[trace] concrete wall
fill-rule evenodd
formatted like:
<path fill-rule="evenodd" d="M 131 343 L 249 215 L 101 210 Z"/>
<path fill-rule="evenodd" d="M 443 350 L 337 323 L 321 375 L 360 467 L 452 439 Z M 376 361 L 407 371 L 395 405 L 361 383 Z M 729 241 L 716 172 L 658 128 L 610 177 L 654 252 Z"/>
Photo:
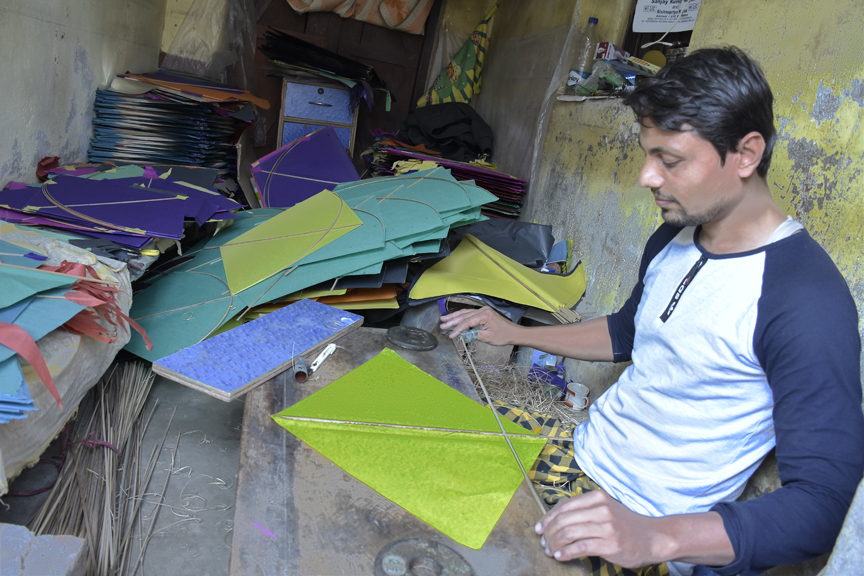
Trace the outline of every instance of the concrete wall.
<path fill-rule="evenodd" d="M 864 240 L 864 182 L 861 175 L 864 146 L 861 119 L 864 102 L 864 77 L 859 36 L 864 18 L 864 3 L 854 0 L 828 0 L 818 5 L 780 0 L 703 2 L 691 46 L 738 45 L 760 62 L 775 92 L 775 115 L 780 137 L 768 179 L 782 208 L 801 221 L 832 256 L 849 283 L 859 307 L 859 316 L 864 316 L 864 268 L 860 265 Z M 542 146 L 538 171 L 531 188 L 532 208 L 526 218 L 553 225 L 556 237 L 572 236 L 588 273 L 587 295 L 599 314 L 610 313 L 622 304 L 634 282 L 643 243 L 661 221 L 648 191 L 638 188 L 637 179 L 644 155 L 639 148 L 632 113 L 617 100 L 577 103 L 557 102 L 552 106 L 549 129 Z M 615 381 L 623 366 L 570 362 L 571 374 L 595 388 L 595 394 Z M 608 3 L 609 9 L 631 5 L 629 0 Z"/>
<path fill-rule="evenodd" d="M 556 89 L 562 84 L 572 64 L 572 46 L 578 45 L 583 37 L 582 31 L 592 13 L 600 19 L 599 34 L 604 38 L 621 43 L 627 23 L 631 1 L 589 3 L 576 0 L 553 2 L 542 0 L 527 0 L 518 2 L 502 2 L 496 15 L 484 72 L 483 90 L 475 102 L 475 108 L 490 125 L 495 135 L 495 162 L 501 170 L 524 179 L 531 179 L 536 173 L 538 153 L 541 147 Z"/>
<path fill-rule="evenodd" d="M 163 27 L 166 0 L 3 0 L 0 4 L 0 53 L 3 59 L 3 78 L 0 84 L 0 125 L 3 137 L 0 141 L 0 188 L 11 180 L 35 182 L 35 162 L 46 156 L 60 156 L 63 162 L 85 161 L 89 142 L 94 98 L 96 87 L 106 87 L 116 73 L 150 71 L 156 68 Z"/>

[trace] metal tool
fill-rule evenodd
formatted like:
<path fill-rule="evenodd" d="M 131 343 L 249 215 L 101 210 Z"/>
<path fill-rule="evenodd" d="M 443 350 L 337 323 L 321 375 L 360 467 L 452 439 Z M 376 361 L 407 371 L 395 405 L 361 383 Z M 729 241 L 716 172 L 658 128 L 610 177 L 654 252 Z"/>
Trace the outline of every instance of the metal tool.
<path fill-rule="evenodd" d="M 389 544 L 380 551 L 375 560 L 375 576 L 474 576 L 474 571 L 465 559 L 454 550 L 443 544 L 430 540 L 418 538 L 397 541 Z"/>
<path fill-rule="evenodd" d="M 336 345 L 332 343 L 327 345 L 323 351 L 317 356 L 310 367 L 310 373 L 314 373 L 320 366 L 336 349 Z"/>
<path fill-rule="evenodd" d="M 305 357 L 301 355 L 294 358 L 294 379 L 299 383 L 303 383 L 307 378 L 309 372 L 308 370 L 307 361 Z"/>
<path fill-rule="evenodd" d="M 409 326 L 394 326 L 387 330 L 387 339 L 392 343 L 403 348 L 420 351 L 427 351 L 435 349 L 438 344 L 437 338 L 431 333 L 421 329 Z"/>

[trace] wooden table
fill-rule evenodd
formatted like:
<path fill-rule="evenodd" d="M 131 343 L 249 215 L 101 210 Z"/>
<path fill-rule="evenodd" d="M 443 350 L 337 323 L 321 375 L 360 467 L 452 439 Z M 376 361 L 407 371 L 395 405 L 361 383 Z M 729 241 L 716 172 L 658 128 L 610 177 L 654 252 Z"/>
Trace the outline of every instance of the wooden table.
<path fill-rule="evenodd" d="M 395 350 L 400 356 L 473 399 L 480 401 L 450 339 L 439 335 L 439 347 L 429 352 L 409 351 L 389 344 L 384 329 L 362 328 L 335 342 L 340 347 L 304 384 L 295 383 L 290 370 L 246 394 L 230 568 L 233 576 L 276 575 L 328 576 L 337 574 L 373 576 L 377 554 L 393 542 L 417 538 L 445 545 L 466 559 L 475 576 L 585 575 L 581 562 L 562 564 L 545 556 L 533 528 L 540 515 L 527 487 L 522 484 L 481 550 L 464 547 L 356 480 L 275 423 L 270 417 L 371 359 L 386 346 Z M 483 470 L 477 470 L 476 482 L 482 482 Z"/>

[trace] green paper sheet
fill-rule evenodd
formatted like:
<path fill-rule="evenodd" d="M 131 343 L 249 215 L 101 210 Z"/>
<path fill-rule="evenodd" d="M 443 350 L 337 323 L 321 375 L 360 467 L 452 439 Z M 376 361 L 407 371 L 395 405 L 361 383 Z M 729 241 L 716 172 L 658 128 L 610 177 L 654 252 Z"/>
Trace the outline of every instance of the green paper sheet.
<path fill-rule="evenodd" d="M 409 298 L 417 300 L 459 293 L 478 293 L 553 312 L 569 308 L 577 303 L 585 291 L 584 267 L 580 266 L 568 275 L 544 274 L 522 265 L 488 246 L 470 234 L 466 234 L 463 240 L 451 254 L 425 271 L 410 291 Z"/>
<path fill-rule="evenodd" d="M 14 268 L 10 266 L 0 266 L 0 283 L 4 287 L 0 294 L 0 309 L 5 308 L 37 293 L 61 287 L 69 287 L 80 278 L 69 275 L 53 274 L 36 269 Z"/>
<path fill-rule="evenodd" d="M 414 366 L 387 348 L 376 357 L 295 405 L 273 416 L 274 420 L 355 478 L 463 545 L 476 549 L 481 548 L 524 478 L 504 438 L 470 433 L 474 431 L 500 432 L 492 410 L 475 402 Z M 511 440 L 525 469 L 530 469 L 546 441 L 542 438 L 517 437 Z M 290 416 L 331 420 L 368 422 L 464 430 L 468 433 L 389 428 L 292 420 Z M 504 419 L 504 429 L 513 434 L 526 434 L 526 429 Z"/>
<path fill-rule="evenodd" d="M 248 232 L 221 246 L 223 262 L 231 293 L 236 294 L 268 278 L 293 265 L 308 254 L 360 226 L 362 222 L 339 196 L 326 190 L 269 219 Z"/>

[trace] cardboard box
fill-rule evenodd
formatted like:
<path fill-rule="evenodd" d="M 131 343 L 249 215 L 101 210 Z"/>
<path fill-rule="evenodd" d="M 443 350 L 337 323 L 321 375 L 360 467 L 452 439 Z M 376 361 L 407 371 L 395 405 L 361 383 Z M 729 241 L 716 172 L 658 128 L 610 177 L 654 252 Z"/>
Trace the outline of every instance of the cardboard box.
<path fill-rule="evenodd" d="M 599 42 L 595 54 L 595 60 L 604 59 L 616 59 L 626 61 L 630 55 L 628 52 L 610 42 Z"/>

